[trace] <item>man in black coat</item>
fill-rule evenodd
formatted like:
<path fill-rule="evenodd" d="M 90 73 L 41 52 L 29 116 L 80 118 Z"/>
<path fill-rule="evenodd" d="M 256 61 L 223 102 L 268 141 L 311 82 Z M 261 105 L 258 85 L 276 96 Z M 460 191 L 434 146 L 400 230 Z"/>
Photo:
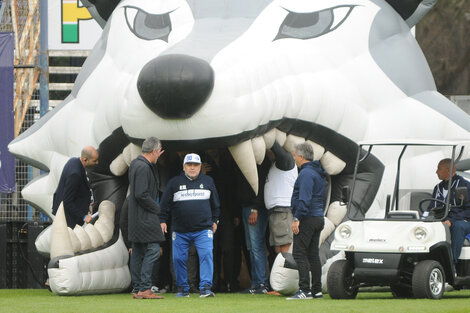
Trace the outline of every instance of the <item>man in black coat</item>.
<path fill-rule="evenodd" d="M 83 147 L 80 158 L 71 158 L 65 165 L 60 178 L 59 183 L 53 197 L 53 203 L 52 212 L 54 216 L 61 202 L 63 202 L 65 215 L 68 227 L 72 228 L 76 225 L 83 225 L 84 222 L 89 223 L 93 219 L 89 213 L 90 205 L 92 201 L 92 194 L 86 174 L 85 169 L 90 169 L 97 165 L 99 155 L 96 149 L 91 146 Z"/>
<path fill-rule="evenodd" d="M 163 297 L 157 295 L 151 291 L 152 283 L 151 279 L 153 266 L 159 255 L 160 243 L 166 241 L 160 226 L 160 221 L 158 215 L 160 212 L 160 207 L 156 202 L 158 191 L 158 175 L 155 164 L 160 156 L 163 152 L 160 141 L 154 137 L 150 137 L 145 140 L 142 146 L 142 154 L 131 162 L 129 170 L 129 182 L 128 213 L 128 238 L 132 245 L 131 261 L 130 264 L 133 287 L 133 298 L 138 299 L 159 299 Z"/>

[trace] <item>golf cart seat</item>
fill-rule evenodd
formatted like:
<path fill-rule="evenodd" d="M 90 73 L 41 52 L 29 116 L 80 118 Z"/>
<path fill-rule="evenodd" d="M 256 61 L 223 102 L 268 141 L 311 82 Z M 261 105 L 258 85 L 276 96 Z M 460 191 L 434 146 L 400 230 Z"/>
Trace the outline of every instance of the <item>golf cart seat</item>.
<path fill-rule="evenodd" d="M 404 220 L 402 219 L 409 220 L 419 220 L 419 215 L 418 211 L 410 210 L 399 210 L 397 211 L 392 211 L 388 212 L 386 218 L 389 219 L 395 219 Z"/>

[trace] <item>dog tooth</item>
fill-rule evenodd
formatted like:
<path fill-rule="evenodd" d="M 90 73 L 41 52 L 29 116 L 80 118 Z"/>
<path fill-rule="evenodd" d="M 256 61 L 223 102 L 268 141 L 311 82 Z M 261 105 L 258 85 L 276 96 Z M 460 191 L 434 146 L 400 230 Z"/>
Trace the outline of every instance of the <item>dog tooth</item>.
<path fill-rule="evenodd" d="M 280 146 L 284 146 L 284 144 L 286 140 L 286 133 L 281 131 L 277 129 L 275 129 L 276 133 L 276 137 L 275 139 L 279 144 Z"/>
<path fill-rule="evenodd" d="M 129 167 L 131 162 L 132 161 L 131 152 L 131 143 L 124 148 L 122 153 L 124 160 Z"/>
<path fill-rule="evenodd" d="M 323 242 L 328 238 L 330 234 L 332 234 L 335 229 L 336 228 L 334 224 L 329 218 L 325 217 L 324 220 L 324 226 L 320 234 L 319 243 L 319 248 Z"/>
<path fill-rule="evenodd" d="M 298 144 L 305 142 L 305 140 L 304 138 L 289 134 L 287 137 L 283 146 L 285 150 L 291 153 L 293 153 L 295 149 L 295 146 Z"/>
<path fill-rule="evenodd" d="M 112 161 L 110 165 L 110 172 L 116 176 L 121 176 L 125 174 L 129 166 L 125 160 L 123 153 L 121 153 Z"/>
<path fill-rule="evenodd" d="M 124 148 L 122 153 L 124 158 L 125 163 L 129 166 L 131 162 L 141 154 L 141 147 L 138 146 L 132 143 L 131 143 Z"/>
<path fill-rule="evenodd" d="M 267 149 L 270 149 L 273 145 L 276 139 L 276 131 L 275 129 L 271 129 L 271 130 L 264 134 L 263 136 L 265 143 Z"/>
<path fill-rule="evenodd" d="M 255 158 L 252 145 L 251 140 L 237 144 L 228 148 L 238 166 L 250 185 L 254 191 L 257 196 L 258 192 L 258 175 Z"/>
<path fill-rule="evenodd" d="M 58 209 L 53 223 L 53 227 L 51 232 L 51 236 L 50 257 L 52 259 L 60 256 L 67 255 L 74 255 L 73 247 L 66 221 L 63 203 L 61 203 Z"/>
<path fill-rule="evenodd" d="M 74 232 L 71 228 L 68 228 L 68 232 L 71 240 L 74 253 L 79 252 L 81 248 L 81 244 L 78 238 Z"/>
<path fill-rule="evenodd" d="M 256 163 L 259 165 L 261 165 L 265 157 L 266 149 L 266 145 L 264 140 L 263 137 L 257 137 L 252 139 L 252 145 Z"/>
<path fill-rule="evenodd" d="M 137 145 L 131 143 L 131 161 L 138 157 L 140 154 L 141 156 L 142 151 L 141 147 Z"/>
<path fill-rule="evenodd" d="M 321 157 L 320 162 L 322 166 L 329 175 L 336 175 L 338 174 L 345 168 L 346 164 L 343 160 L 340 159 L 332 153 L 328 151 Z"/>
<path fill-rule="evenodd" d="M 320 160 L 322 157 L 325 151 L 324 147 L 310 140 L 307 140 L 307 142 L 311 144 L 313 148 L 314 156 L 314 160 Z"/>

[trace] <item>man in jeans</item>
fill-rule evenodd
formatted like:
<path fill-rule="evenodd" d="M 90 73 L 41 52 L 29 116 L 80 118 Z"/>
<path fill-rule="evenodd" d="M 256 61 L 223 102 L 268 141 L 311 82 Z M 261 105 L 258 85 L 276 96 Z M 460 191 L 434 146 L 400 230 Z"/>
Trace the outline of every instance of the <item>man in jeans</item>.
<path fill-rule="evenodd" d="M 321 275 L 321 265 L 319 255 L 319 240 L 320 234 L 324 226 L 324 195 L 326 184 L 326 174 L 318 161 L 313 161 L 313 148 L 309 143 L 305 142 L 295 146 L 294 159 L 300 171 L 295 183 L 291 201 L 292 210 L 293 216 L 292 229 L 294 235 L 293 246 L 293 256 L 298 268 L 299 274 L 299 288 L 298 292 L 287 300 L 322 298 Z M 310 271 L 311 273 L 311 285 L 310 282 Z"/>
<path fill-rule="evenodd" d="M 267 261 L 266 252 L 265 236 L 268 223 L 268 213 L 264 204 L 264 185 L 271 163 L 268 158 L 265 158 L 262 164 L 257 166 L 259 185 L 259 193 L 257 196 L 239 170 L 237 176 L 237 198 L 242 209 L 242 216 L 245 232 L 245 238 L 247 249 L 249 253 L 249 260 L 251 268 L 250 274 L 251 278 L 251 287 L 241 292 L 243 293 L 256 294 L 264 294 L 268 293 Z"/>
<path fill-rule="evenodd" d="M 156 137 L 150 137 L 143 142 L 142 149 L 142 154 L 132 161 L 129 170 L 128 227 L 128 238 L 132 245 L 131 260 L 130 264 L 133 288 L 133 299 L 159 299 L 164 298 L 151 291 L 152 283 L 151 279 L 153 266 L 159 255 L 160 243 L 166 241 L 160 226 L 160 221 L 158 216 L 160 209 L 156 202 L 158 190 L 158 176 L 155 165 L 158 159 L 163 152 L 160 142 Z"/>

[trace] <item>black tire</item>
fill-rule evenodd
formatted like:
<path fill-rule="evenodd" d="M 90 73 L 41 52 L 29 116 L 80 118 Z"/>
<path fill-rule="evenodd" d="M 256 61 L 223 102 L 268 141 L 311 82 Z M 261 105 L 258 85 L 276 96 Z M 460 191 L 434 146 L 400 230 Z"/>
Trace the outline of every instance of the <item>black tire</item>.
<path fill-rule="evenodd" d="M 395 298 L 412 298 L 413 296 L 413 294 L 412 287 L 400 284 L 395 284 L 390 286 L 391 290 L 392 293 Z"/>
<path fill-rule="evenodd" d="M 327 286 L 329 295 L 333 299 L 352 299 L 356 298 L 358 291 L 358 287 L 353 285 L 354 283 L 352 275 L 352 269 L 347 261 L 348 260 L 336 260 L 330 267 L 327 276 Z"/>
<path fill-rule="evenodd" d="M 432 260 L 425 260 L 418 263 L 415 267 L 412 278 L 412 288 L 414 297 L 419 298 L 437 299 L 441 299 L 444 293 L 445 289 L 445 274 L 441 265 L 439 262 Z"/>

